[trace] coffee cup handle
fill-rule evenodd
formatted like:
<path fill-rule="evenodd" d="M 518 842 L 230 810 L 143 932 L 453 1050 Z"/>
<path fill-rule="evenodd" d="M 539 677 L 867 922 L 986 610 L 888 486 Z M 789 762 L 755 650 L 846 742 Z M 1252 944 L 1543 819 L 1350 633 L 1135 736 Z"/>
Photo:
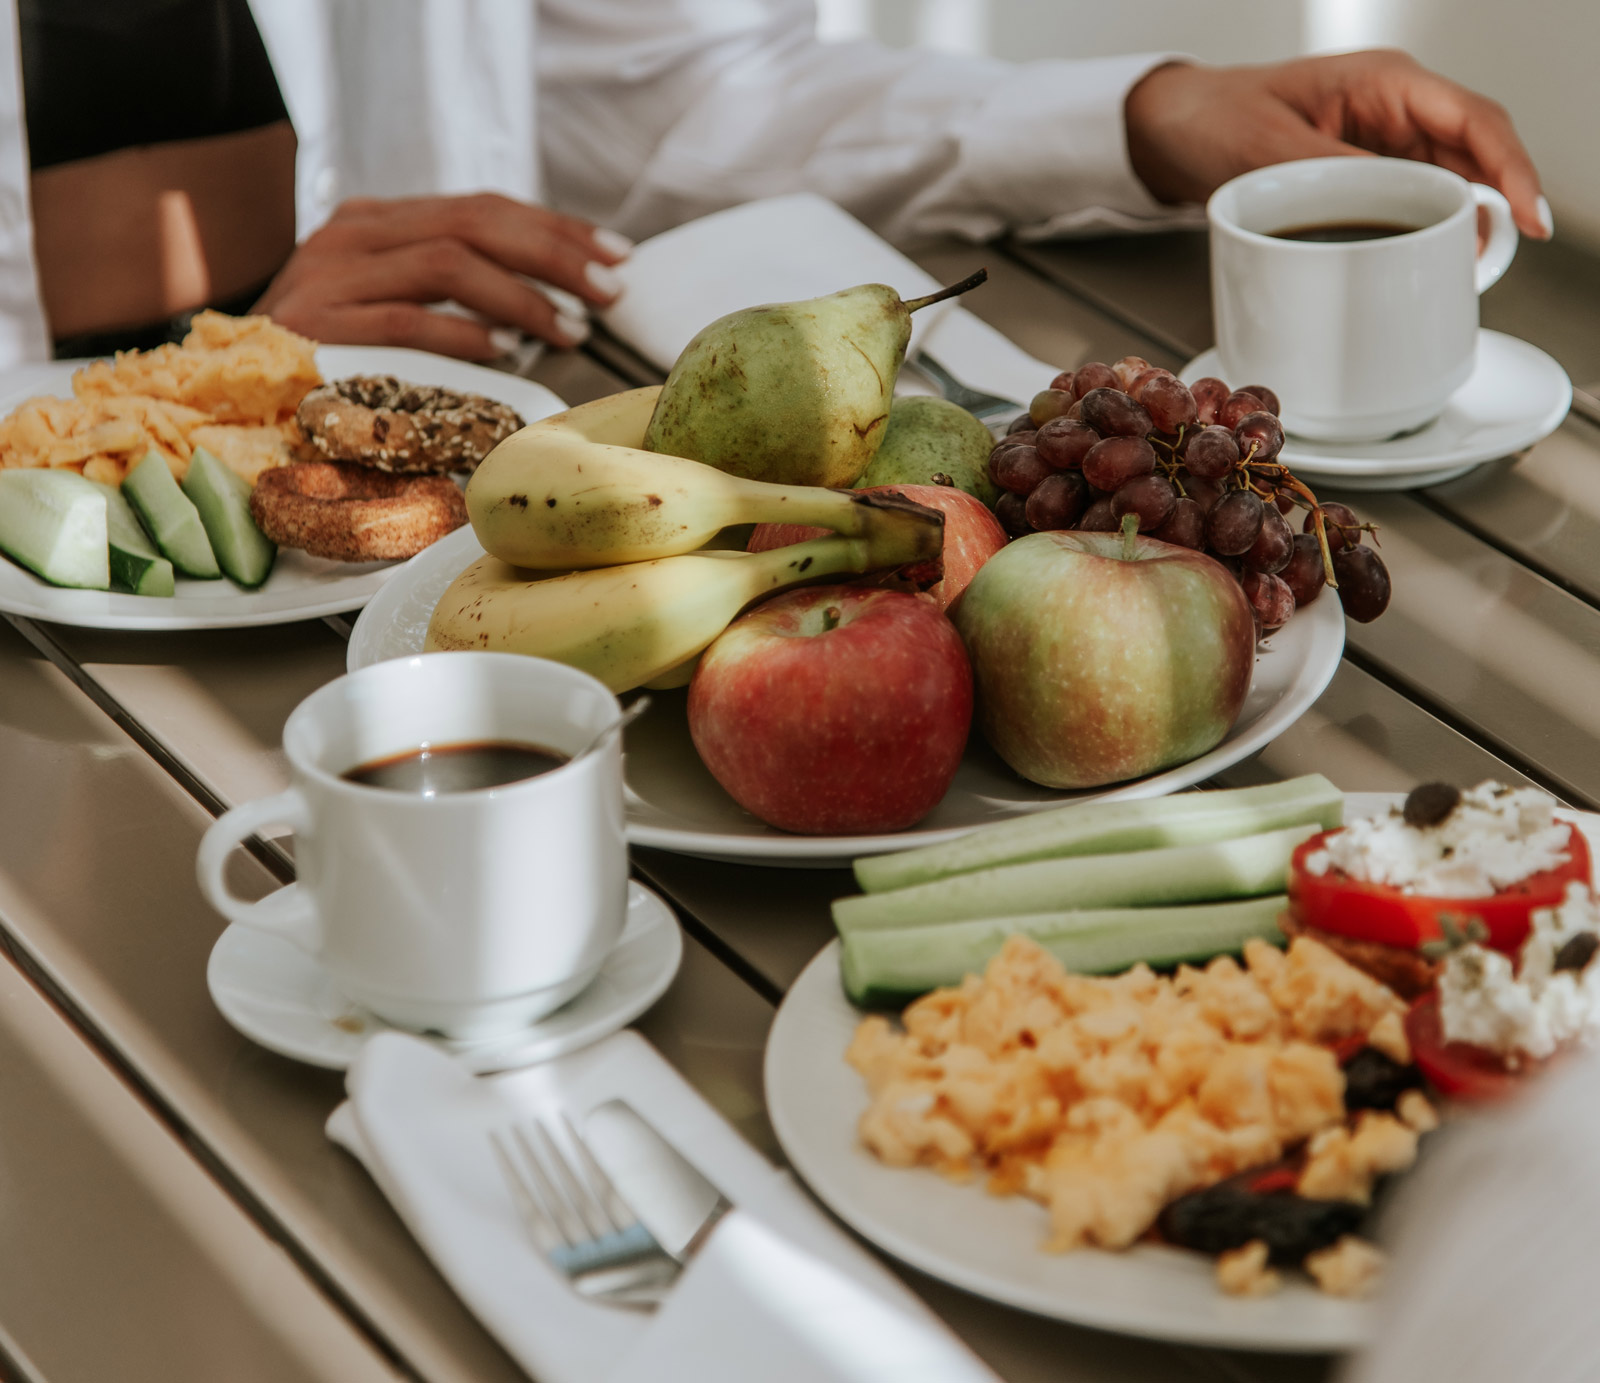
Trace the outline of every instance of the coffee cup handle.
<path fill-rule="evenodd" d="M 291 941 L 315 955 L 322 946 L 322 929 L 310 897 L 297 882 L 253 902 L 234 895 L 225 882 L 226 861 L 234 848 L 262 827 L 273 824 L 288 825 L 297 832 L 306 830 L 310 821 L 305 799 L 294 786 L 284 792 L 237 806 L 216 820 L 203 835 L 197 859 L 197 872 L 200 889 L 212 906 L 231 922 L 257 928 Z"/>
<path fill-rule="evenodd" d="M 1471 184 L 1476 204 L 1487 211 L 1489 220 L 1489 235 L 1477 259 L 1476 270 L 1476 291 L 1479 295 L 1499 280 L 1512 261 L 1517 249 L 1519 237 L 1509 204 L 1504 196 L 1493 188 L 1482 184 Z"/>

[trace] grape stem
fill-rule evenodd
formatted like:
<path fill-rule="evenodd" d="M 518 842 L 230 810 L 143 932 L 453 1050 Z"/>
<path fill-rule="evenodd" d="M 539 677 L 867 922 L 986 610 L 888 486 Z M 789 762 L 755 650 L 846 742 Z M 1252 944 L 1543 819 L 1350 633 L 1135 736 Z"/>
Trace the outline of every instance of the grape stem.
<path fill-rule="evenodd" d="M 1326 584 L 1331 589 L 1338 590 L 1338 585 L 1331 559 L 1331 551 L 1327 536 L 1324 511 L 1313 492 L 1281 463 L 1258 463 L 1264 465 L 1272 465 L 1275 475 L 1276 488 L 1286 488 L 1309 507 L 1313 523 L 1313 529 L 1322 555 Z M 1263 499 L 1272 498 L 1272 494 L 1255 491 Z M 1245 487 L 1255 490 L 1253 483 L 1247 478 Z"/>
<path fill-rule="evenodd" d="M 1122 518 L 1121 525 L 1122 543 L 1121 560 L 1130 562 L 1136 560 L 1139 519 L 1135 513 L 1128 513 Z"/>

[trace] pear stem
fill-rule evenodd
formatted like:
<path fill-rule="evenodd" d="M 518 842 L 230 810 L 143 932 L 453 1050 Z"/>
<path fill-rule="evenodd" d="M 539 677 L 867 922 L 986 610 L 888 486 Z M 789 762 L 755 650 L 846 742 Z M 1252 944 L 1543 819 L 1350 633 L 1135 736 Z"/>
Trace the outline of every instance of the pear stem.
<path fill-rule="evenodd" d="M 922 308 L 968 292 L 986 282 L 988 276 L 986 268 L 981 268 L 966 278 L 954 284 L 949 285 L 923 297 L 906 301 L 905 305 L 908 311 L 913 313 Z"/>
<path fill-rule="evenodd" d="M 1122 545 L 1121 560 L 1130 562 L 1135 560 L 1137 553 L 1137 539 L 1139 519 L 1137 515 L 1130 513 L 1123 517 L 1121 524 Z"/>

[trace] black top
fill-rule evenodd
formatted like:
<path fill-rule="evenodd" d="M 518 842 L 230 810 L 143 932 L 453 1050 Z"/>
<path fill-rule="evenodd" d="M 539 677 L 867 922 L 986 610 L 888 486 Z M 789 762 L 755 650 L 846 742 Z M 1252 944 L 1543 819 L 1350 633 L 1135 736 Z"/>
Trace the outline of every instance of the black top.
<path fill-rule="evenodd" d="M 17 0 L 30 163 L 35 170 L 132 147 L 248 131 L 287 119 L 286 108 L 247 0 Z"/>

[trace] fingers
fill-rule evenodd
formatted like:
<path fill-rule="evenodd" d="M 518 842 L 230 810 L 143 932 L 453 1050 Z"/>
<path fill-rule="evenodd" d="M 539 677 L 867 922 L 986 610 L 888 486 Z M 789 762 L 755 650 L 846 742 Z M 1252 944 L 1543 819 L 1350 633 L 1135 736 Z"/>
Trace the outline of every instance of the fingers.
<path fill-rule="evenodd" d="M 1536 169 L 1507 112 L 1497 103 L 1431 73 L 1418 72 L 1405 87 L 1406 106 L 1415 121 L 1436 143 L 1462 152 L 1477 172 L 1463 174 L 1494 186 L 1505 195 L 1521 230 L 1539 239 L 1548 238 L 1550 232 Z"/>
<path fill-rule="evenodd" d="M 320 235 L 332 249 L 374 251 L 394 249 L 419 242 L 453 238 L 507 270 L 556 285 L 591 303 L 602 305 L 616 299 L 622 284 L 612 268 L 633 248 L 626 238 L 582 220 L 493 194 L 380 201 L 368 199 L 344 203 Z"/>
<path fill-rule="evenodd" d="M 442 237 L 352 259 L 344 267 L 339 290 L 345 300 L 372 304 L 388 301 L 420 304 L 451 300 L 495 323 L 508 325 L 561 346 L 576 345 L 589 334 L 587 321 L 561 312 L 549 299 L 516 276 L 457 240 Z"/>
<path fill-rule="evenodd" d="M 353 345 L 405 346 L 472 361 L 489 361 L 504 353 L 493 341 L 490 327 L 459 316 L 437 312 L 415 303 L 387 302 L 350 304 L 328 309 L 320 315 L 312 330 L 274 314 L 276 320 L 313 337 Z"/>
<path fill-rule="evenodd" d="M 1472 180 L 1493 185 L 1506 196 L 1521 231 L 1542 240 L 1551 234 L 1548 205 L 1542 197 L 1537 171 L 1506 110 L 1497 103 L 1422 67 L 1401 53 L 1375 52 L 1324 60 L 1316 84 L 1321 90 L 1320 101 L 1343 108 L 1346 138 L 1381 153 L 1424 158 Z"/>
<path fill-rule="evenodd" d="M 324 254 L 294 259 L 255 307 L 287 327 L 317 339 L 339 343 L 404 345 L 474 360 L 490 359 L 505 353 L 504 338 L 510 325 L 560 347 L 576 345 L 588 335 L 588 321 L 568 314 L 518 278 L 458 242 L 443 240 L 410 245 L 376 254 Z M 451 300 L 485 320 L 432 311 L 426 304 Z"/>

